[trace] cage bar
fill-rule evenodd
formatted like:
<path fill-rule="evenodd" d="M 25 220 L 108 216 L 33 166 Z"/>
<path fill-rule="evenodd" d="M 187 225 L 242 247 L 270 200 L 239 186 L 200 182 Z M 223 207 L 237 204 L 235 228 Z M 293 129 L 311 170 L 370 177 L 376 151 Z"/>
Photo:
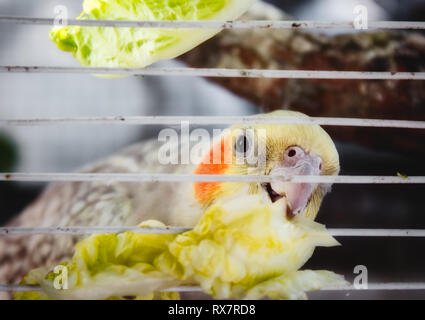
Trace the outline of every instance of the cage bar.
<path fill-rule="evenodd" d="M 244 124 L 297 124 L 331 126 L 373 127 L 412 129 L 425 129 L 425 121 L 394 120 L 376 119 L 352 118 L 312 117 L 307 118 L 289 117 L 282 117 L 276 116 L 272 117 L 256 116 L 231 116 L 227 117 L 209 116 L 112 116 L 108 117 L 60 117 L 38 118 L 0 119 L 0 126 L 42 126 L 65 125 L 150 125 L 180 125 L 184 122 L 194 125 L 221 125 Z"/>
<path fill-rule="evenodd" d="M 0 181 L 18 181 L 41 182 L 104 182 L 108 183 L 121 182 L 245 182 L 268 183 L 276 181 L 282 181 L 294 183 L 316 183 L 355 184 L 425 184 L 425 176 L 414 176 L 410 177 L 404 176 L 312 176 L 305 175 L 301 176 L 258 175 L 234 175 L 182 174 L 161 174 L 139 173 L 135 174 L 119 173 L 0 173 Z"/>
<path fill-rule="evenodd" d="M 372 283 L 367 285 L 367 287 L 362 286 L 357 288 L 353 286 L 330 287 L 322 288 L 321 291 L 352 291 L 379 290 L 384 291 L 407 290 L 425 290 L 425 283 L 421 282 L 411 282 L 401 283 L 393 282 L 391 283 Z M 0 284 L 0 291 L 13 292 L 38 292 L 42 291 L 41 287 L 36 285 L 27 285 L 5 284 Z M 161 290 L 161 292 L 202 292 L 202 288 L 195 286 L 180 286 Z"/>
<path fill-rule="evenodd" d="M 214 29 L 357 29 L 352 21 L 319 21 L 281 20 L 264 20 L 242 21 L 179 21 L 175 20 L 161 21 L 139 21 L 117 20 L 107 20 L 67 19 L 63 22 L 53 18 L 26 17 L 10 16 L 0 16 L 0 23 L 9 23 L 26 25 L 63 26 L 69 25 L 74 26 L 97 27 L 145 28 L 180 28 L 189 29 L 193 28 Z M 368 24 L 368 29 L 422 30 L 425 30 L 425 22 L 417 21 L 370 21 Z"/>
<path fill-rule="evenodd" d="M 189 227 L 142 227 L 113 227 L 71 226 L 69 227 L 65 226 L 63 227 L 0 227 L 0 236 L 13 236 L 44 235 L 78 235 L 101 234 L 116 234 L 130 231 L 136 234 L 177 234 L 193 230 Z M 358 228 L 336 229 L 327 229 L 331 235 L 337 237 L 389 237 L 416 238 L 425 237 L 425 229 L 362 229 Z"/>
<path fill-rule="evenodd" d="M 167 67 L 126 68 L 94 67 L 73 67 L 51 66 L 0 66 L 0 73 L 44 73 L 53 74 L 57 73 L 72 74 L 120 75 L 147 76 L 173 76 L 196 77 L 244 78 L 304 79 L 331 79 L 392 80 L 425 80 L 425 72 L 381 72 L 359 71 L 326 71 L 304 70 L 286 70 L 252 69 L 236 69 L 214 68 Z"/>

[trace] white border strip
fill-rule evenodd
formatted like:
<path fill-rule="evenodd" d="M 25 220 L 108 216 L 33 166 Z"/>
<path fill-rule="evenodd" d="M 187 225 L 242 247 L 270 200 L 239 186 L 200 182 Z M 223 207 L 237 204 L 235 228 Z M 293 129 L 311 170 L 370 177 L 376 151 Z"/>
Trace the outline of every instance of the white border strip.
<path fill-rule="evenodd" d="M 341 71 L 321 71 L 299 70 L 279 70 L 257 69 L 234 69 L 212 68 L 167 67 L 128 68 L 86 67 L 72 67 L 50 66 L 0 66 L 0 73 L 45 73 L 84 74 L 109 75 L 115 75 L 154 76 L 182 76 L 195 77 L 246 78 L 305 79 L 346 79 L 369 80 L 425 80 L 425 72 L 385 72 Z"/>
<path fill-rule="evenodd" d="M 108 173 L 0 173 L 0 181 L 18 181 L 41 182 L 103 182 L 107 183 L 122 182 L 249 182 L 264 183 L 276 181 L 283 181 L 295 183 L 317 183 L 356 184 L 425 184 L 425 176 L 400 177 L 398 176 L 289 176 L 265 175 L 217 175 L 195 174 L 130 174 Z"/>
<path fill-rule="evenodd" d="M 103 117 L 62 117 L 40 118 L 32 118 L 0 119 L 0 126 L 38 126 L 61 125 L 81 125 L 81 124 L 94 125 L 181 125 L 183 121 L 193 125 L 221 125 L 244 124 L 298 124 L 332 126 L 373 127 L 415 129 L 425 129 L 425 121 L 390 120 L 376 119 L 342 118 L 322 117 L 300 118 L 295 117 L 245 116 L 231 116 L 227 117 L 207 116 L 120 116 Z"/>
<path fill-rule="evenodd" d="M 192 228 L 184 227 L 148 227 L 144 228 L 138 227 L 87 227 L 82 226 L 78 227 L 0 227 L 0 236 L 17 236 L 40 235 L 80 235 L 103 234 L 115 234 L 130 231 L 137 234 L 177 234 L 192 230 Z M 392 237 L 415 238 L 425 237 L 425 229 L 340 229 L 336 229 L 330 228 L 328 230 L 331 235 L 337 237 Z"/>
<path fill-rule="evenodd" d="M 147 28 L 193 28 L 216 29 L 356 29 L 352 21 L 339 22 L 337 21 L 300 21 L 296 20 L 292 21 L 266 21 L 262 20 L 252 21 L 176 21 L 139 21 L 117 20 L 95 20 L 73 19 L 67 19 L 66 25 L 79 26 L 106 27 Z M 416 30 L 421 30 L 425 29 L 425 22 L 415 21 L 370 21 L 368 24 L 368 29 L 393 29 Z M 50 26 L 55 25 L 55 19 L 51 18 L 0 16 L 0 22 L 27 25 L 41 25 Z"/>

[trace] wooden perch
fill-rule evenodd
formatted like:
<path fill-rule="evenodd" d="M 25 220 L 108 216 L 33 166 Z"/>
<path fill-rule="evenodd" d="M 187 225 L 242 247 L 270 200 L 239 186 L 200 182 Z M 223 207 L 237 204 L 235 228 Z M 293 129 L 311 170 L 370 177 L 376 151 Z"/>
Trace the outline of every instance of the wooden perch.
<path fill-rule="evenodd" d="M 395 32 L 371 32 L 331 36 L 297 30 L 226 30 L 197 48 L 182 56 L 180 60 L 193 67 L 319 70 L 414 72 L 425 71 L 425 37 L 419 33 Z M 321 80 L 216 78 L 211 80 L 240 96 L 252 101 L 264 110 L 289 109 L 301 111 L 311 116 L 417 120 L 425 120 L 425 81 L 353 80 Z M 327 127 L 326 129 L 334 138 L 378 149 L 425 155 L 425 132 L 420 130 Z M 284 19 L 283 13 L 267 4 L 254 7 L 246 18 L 251 19 Z"/>

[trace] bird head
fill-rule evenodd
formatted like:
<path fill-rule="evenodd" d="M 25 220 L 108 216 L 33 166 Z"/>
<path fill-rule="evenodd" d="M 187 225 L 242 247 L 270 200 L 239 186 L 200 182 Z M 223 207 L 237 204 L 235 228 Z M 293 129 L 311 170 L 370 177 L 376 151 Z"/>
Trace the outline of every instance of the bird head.
<path fill-rule="evenodd" d="M 294 176 L 310 175 L 314 176 L 325 175 L 339 175 L 339 158 L 338 153 L 332 140 L 326 132 L 318 125 L 292 124 L 255 124 L 253 125 L 236 125 L 224 131 L 221 137 L 216 141 L 195 170 L 195 174 L 273 175 Z M 286 197 L 290 214 L 299 214 L 309 218 L 315 219 L 323 198 L 330 190 L 330 185 L 326 184 L 302 183 L 293 183 L 276 180 L 270 183 L 232 182 L 198 182 L 194 184 L 194 189 L 196 200 L 205 206 L 209 206 L 219 199 L 234 194 L 247 185 L 249 194 L 263 193 L 273 203 L 284 197 Z M 278 111 L 265 115 L 271 117 L 275 116 L 284 117 L 308 117 L 301 113 L 290 111 Z"/>

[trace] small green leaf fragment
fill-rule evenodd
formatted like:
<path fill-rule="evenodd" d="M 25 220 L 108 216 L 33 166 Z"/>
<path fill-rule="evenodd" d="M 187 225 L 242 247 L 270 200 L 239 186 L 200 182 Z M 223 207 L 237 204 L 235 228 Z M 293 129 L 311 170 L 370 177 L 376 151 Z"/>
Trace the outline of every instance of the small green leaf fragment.
<path fill-rule="evenodd" d="M 401 178 L 406 179 L 408 178 L 408 176 L 399 172 L 397 172 L 397 176 Z"/>

